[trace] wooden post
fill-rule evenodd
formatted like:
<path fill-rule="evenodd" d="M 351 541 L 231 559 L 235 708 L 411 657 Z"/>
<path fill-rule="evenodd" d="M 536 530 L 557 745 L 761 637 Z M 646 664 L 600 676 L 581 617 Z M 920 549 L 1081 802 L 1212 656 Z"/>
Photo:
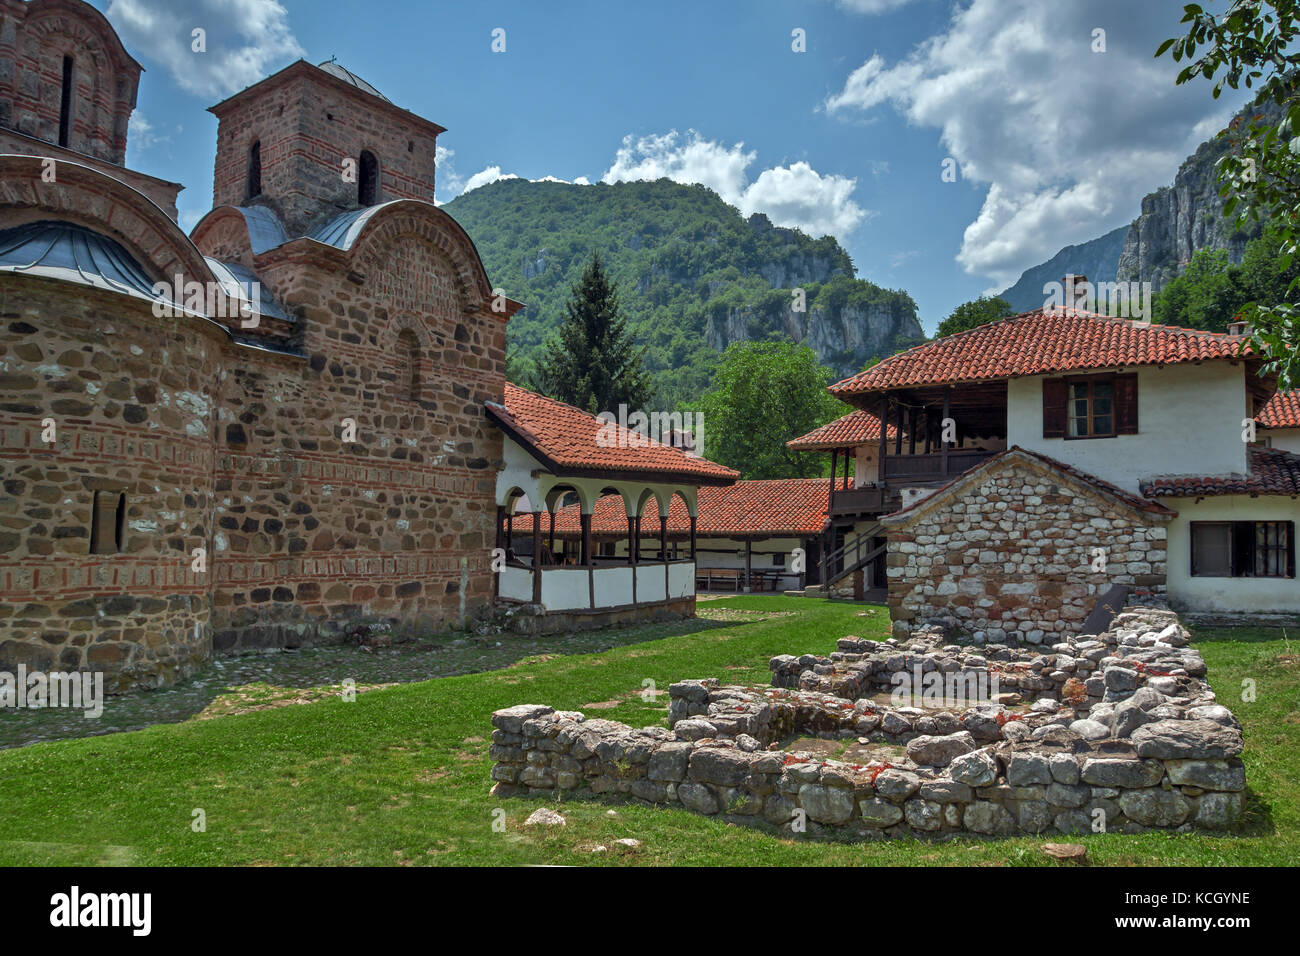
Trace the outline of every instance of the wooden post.
<path fill-rule="evenodd" d="M 888 394 L 882 392 L 879 417 L 880 429 L 878 456 L 878 468 L 877 485 L 882 488 L 886 486 L 885 477 L 885 459 L 887 451 L 888 403 Z"/>
<path fill-rule="evenodd" d="M 513 503 L 506 515 L 506 539 L 505 546 L 508 558 L 513 550 Z"/>
<path fill-rule="evenodd" d="M 553 560 L 555 551 L 555 510 L 553 508 L 548 511 L 549 517 L 549 540 L 548 547 Z M 559 500 L 557 500 L 555 505 L 559 505 Z"/>
<path fill-rule="evenodd" d="M 917 425 L 917 414 L 915 408 L 908 408 L 908 433 L 909 455 L 915 455 L 916 451 Z"/>
<path fill-rule="evenodd" d="M 540 604 L 542 597 L 542 569 L 540 560 L 541 540 L 541 511 L 533 511 L 533 604 Z"/>
<path fill-rule="evenodd" d="M 752 590 L 752 544 L 751 539 L 746 537 L 745 560 L 745 588 L 746 594 Z"/>
<path fill-rule="evenodd" d="M 635 518 L 629 515 L 627 519 L 628 527 L 628 565 L 635 565 L 635 548 L 636 544 L 635 531 Z"/>
<path fill-rule="evenodd" d="M 895 456 L 902 456 L 902 438 L 904 430 L 904 424 L 903 419 L 904 411 L 901 401 L 896 406 L 897 410 L 896 421 Z"/>
<path fill-rule="evenodd" d="M 697 529 L 697 516 L 691 514 L 690 519 L 690 555 L 692 563 L 696 561 Z"/>
<path fill-rule="evenodd" d="M 504 553 L 503 544 L 504 527 L 503 523 L 505 518 L 504 507 L 498 504 L 496 511 L 495 542 L 494 547 Z M 495 602 L 500 596 L 500 578 L 501 572 L 493 572 L 493 598 Z"/>
<path fill-rule="evenodd" d="M 838 458 L 838 449 L 832 449 L 832 466 L 830 474 L 830 482 L 828 495 L 827 514 L 829 517 L 833 512 L 833 505 Z"/>
<path fill-rule="evenodd" d="M 588 566 L 593 564 L 591 544 L 591 532 L 592 514 L 582 513 L 580 518 L 582 539 L 581 544 L 581 565 Z"/>
<path fill-rule="evenodd" d="M 941 452 L 941 465 L 944 476 L 948 476 L 948 463 L 949 443 L 943 440 L 943 430 L 950 415 L 951 386 L 945 386 L 943 394 L 942 418 L 940 424 Z"/>

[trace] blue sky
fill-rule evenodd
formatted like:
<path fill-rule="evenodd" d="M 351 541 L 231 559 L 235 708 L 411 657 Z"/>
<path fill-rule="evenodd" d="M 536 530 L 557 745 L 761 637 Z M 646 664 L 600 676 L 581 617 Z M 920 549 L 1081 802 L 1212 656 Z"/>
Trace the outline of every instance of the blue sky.
<path fill-rule="evenodd" d="M 778 223 L 837 235 L 864 278 L 913 294 L 928 332 L 959 302 L 1005 286 L 1065 245 L 1093 238 L 1136 217 L 1141 195 L 1170 181 L 1181 160 L 1224 122 L 1242 98 L 1211 101 L 1206 83 L 1176 90 L 1172 63 L 1151 58 L 1159 41 L 1178 32 L 1181 3 L 1171 0 L 660 0 L 653 4 L 555 0 L 462 3 L 385 0 L 97 0 L 144 68 L 128 154 L 128 165 L 187 185 L 180 199 L 181 223 L 188 229 L 210 206 L 216 122 L 205 108 L 300 57 L 316 63 L 334 56 L 398 104 L 449 128 L 440 138 L 439 200 L 502 175 L 584 181 L 669 177 L 709 185 L 744 212 L 763 211 Z M 207 31 L 207 53 L 192 53 L 191 30 Z M 491 50 L 495 28 L 505 29 L 505 53 Z M 807 52 L 792 51 L 794 29 L 805 31 Z M 941 178 L 945 158 L 957 166 L 956 183 Z"/>

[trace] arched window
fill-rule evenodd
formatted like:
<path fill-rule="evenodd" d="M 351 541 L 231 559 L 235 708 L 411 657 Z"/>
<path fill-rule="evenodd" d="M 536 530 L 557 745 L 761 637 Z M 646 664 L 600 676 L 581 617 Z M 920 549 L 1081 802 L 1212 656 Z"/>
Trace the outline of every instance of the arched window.
<path fill-rule="evenodd" d="M 249 150 L 247 180 L 247 198 L 251 199 L 261 194 L 262 190 L 261 175 L 260 140 L 253 142 Z"/>
<path fill-rule="evenodd" d="M 363 206 L 370 206 L 379 203 L 379 166 L 376 157 L 369 151 L 363 150 L 360 155 L 358 174 L 358 203 Z"/>
<path fill-rule="evenodd" d="M 60 120 L 58 140 L 58 145 L 65 148 L 69 146 L 72 121 L 74 70 L 74 60 L 72 56 L 64 56 L 62 63 L 62 84 L 60 110 Z"/>
<path fill-rule="evenodd" d="M 419 374 L 420 354 L 418 338 L 412 330 L 406 329 L 398 335 L 396 344 L 397 354 L 397 375 L 395 385 L 399 397 L 406 401 L 417 401 L 420 396 L 420 387 Z"/>

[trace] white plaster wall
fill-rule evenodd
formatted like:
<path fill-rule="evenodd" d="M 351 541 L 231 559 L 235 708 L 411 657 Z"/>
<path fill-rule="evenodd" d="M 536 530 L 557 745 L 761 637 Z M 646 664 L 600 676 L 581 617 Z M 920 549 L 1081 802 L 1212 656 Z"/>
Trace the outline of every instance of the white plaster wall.
<path fill-rule="evenodd" d="M 1290 578 L 1193 577 L 1191 573 L 1190 526 L 1191 521 L 1293 520 L 1300 528 L 1300 501 L 1285 497 L 1214 496 L 1201 499 L 1164 499 L 1164 503 L 1179 512 L 1168 526 L 1167 590 L 1172 606 L 1180 610 L 1210 612 L 1285 612 L 1300 611 L 1300 581 Z"/>
<path fill-rule="evenodd" d="M 596 568 L 594 584 L 595 603 L 598 608 L 628 605 L 633 604 L 633 568 L 627 566 L 610 568 Z M 662 577 L 662 568 L 659 573 Z"/>
<path fill-rule="evenodd" d="M 856 446 L 855 463 L 854 488 L 876 485 L 879 477 L 878 458 L 879 447 L 877 441 L 872 443 Z"/>
<path fill-rule="evenodd" d="M 636 568 L 637 576 L 637 582 L 636 599 L 638 603 L 661 601 L 666 600 L 666 579 L 664 565 L 641 565 Z"/>
<path fill-rule="evenodd" d="M 1248 416 L 1244 366 L 1214 360 L 1198 366 L 1191 364 L 1138 369 L 1139 434 L 1097 439 L 1044 439 L 1042 435 L 1042 381 L 1045 375 L 1013 379 L 1008 384 L 1008 443 L 1050 456 L 1135 493 L 1141 480 L 1156 474 L 1216 475 L 1246 473 L 1246 446 L 1242 439 L 1242 420 Z"/>
<path fill-rule="evenodd" d="M 689 563 L 670 564 L 669 569 L 669 595 L 672 599 L 688 597 L 695 593 L 695 563 Z"/>
<path fill-rule="evenodd" d="M 532 601 L 533 594 L 532 581 L 532 574 L 530 570 L 511 567 L 505 567 L 499 573 L 499 594 L 504 598 L 528 602 Z"/>
<path fill-rule="evenodd" d="M 542 606 L 549 611 L 558 611 L 589 608 L 591 604 L 588 571 L 584 568 L 544 568 L 542 574 Z"/>
<path fill-rule="evenodd" d="M 1300 454 L 1300 429 L 1261 429 L 1257 432 L 1259 437 L 1268 439 L 1270 447 L 1295 454 Z"/>

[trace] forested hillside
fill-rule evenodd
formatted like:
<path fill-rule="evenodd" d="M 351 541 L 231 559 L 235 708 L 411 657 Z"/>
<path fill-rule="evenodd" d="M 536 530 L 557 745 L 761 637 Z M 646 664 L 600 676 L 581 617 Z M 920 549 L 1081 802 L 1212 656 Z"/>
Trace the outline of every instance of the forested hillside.
<path fill-rule="evenodd" d="M 595 248 L 619 286 L 621 301 L 659 390 L 657 402 L 662 408 L 697 399 L 707 387 L 719 353 L 734 341 L 794 340 L 807 343 L 838 376 L 853 374 L 869 360 L 921 340 L 922 332 L 911 295 L 854 278 L 854 264 L 834 237 L 812 238 L 797 230 L 776 227 L 761 213 L 746 218 L 706 187 L 662 181 L 585 185 L 512 179 L 479 187 L 443 207 L 464 226 L 477 245 L 493 285 L 528 305 L 509 325 L 510 376 L 526 382 L 532 361 L 561 318 L 571 287 Z M 795 311 L 792 289 L 804 290 L 806 311 Z"/>

